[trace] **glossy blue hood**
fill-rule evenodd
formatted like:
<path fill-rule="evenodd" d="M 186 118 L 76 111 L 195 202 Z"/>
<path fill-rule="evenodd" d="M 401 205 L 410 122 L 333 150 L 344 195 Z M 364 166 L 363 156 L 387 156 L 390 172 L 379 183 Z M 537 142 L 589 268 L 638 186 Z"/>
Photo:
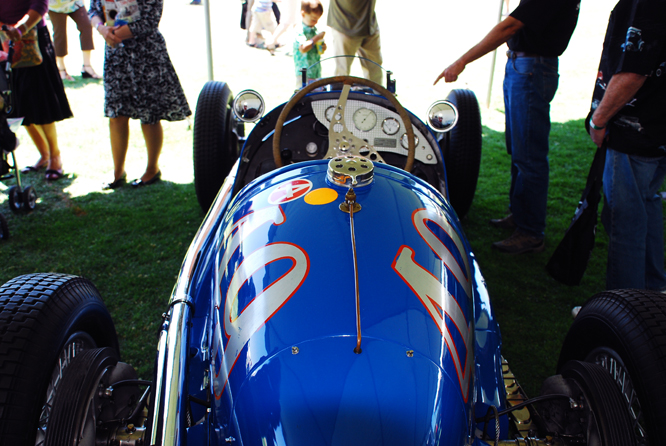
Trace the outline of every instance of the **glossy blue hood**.
<path fill-rule="evenodd" d="M 461 444 L 470 435 L 474 381 L 474 267 L 457 218 L 447 203 L 430 186 L 390 166 L 376 165 L 372 183 L 354 190 L 361 209 L 353 214 L 354 239 L 350 214 L 339 210 L 347 189 L 327 181 L 327 161 L 318 161 L 280 170 L 247 186 L 235 198 L 218 233 L 213 316 L 212 369 L 216 416 L 242 445 L 395 444 Z M 356 290 L 352 239 L 356 246 L 362 353 L 353 353 L 357 342 Z"/>
<path fill-rule="evenodd" d="M 403 346 L 375 339 L 366 339 L 362 354 L 356 355 L 348 347 L 352 339 L 341 337 L 304 342 L 295 348 L 283 351 L 268 359 L 253 371 L 239 391 L 235 404 L 234 421 L 244 445 L 279 445 L 302 446 L 347 445 L 387 445 L 434 444 L 441 431 L 449 426 L 466 426 L 465 408 L 459 398 L 454 397 L 459 393 L 458 385 L 445 377 L 438 366 L 420 355 L 407 356 Z M 464 430 L 458 429 L 454 432 L 447 432 L 438 444 L 464 445 Z M 318 368 L 317 373 L 311 373 L 315 364 Z"/>

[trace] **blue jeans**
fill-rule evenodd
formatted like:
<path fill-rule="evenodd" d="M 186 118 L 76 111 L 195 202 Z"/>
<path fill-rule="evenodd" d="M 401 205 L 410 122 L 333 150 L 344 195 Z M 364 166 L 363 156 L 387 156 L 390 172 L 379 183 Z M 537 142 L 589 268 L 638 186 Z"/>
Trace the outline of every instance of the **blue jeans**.
<path fill-rule="evenodd" d="M 664 258 L 663 217 L 661 197 L 657 194 L 666 174 L 666 156 L 654 158 L 623 154 L 609 148 L 607 152 L 603 180 L 604 204 L 601 220 L 609 236 L 607 275 L 607 289 L 629 288 L 659 290 L 666 290 L 666 276 L 664 272 Z"/>
<path fill-rule="evenodd" d="M 549 148 L 550 116 L 550 105 L 558 86 L 558 57 L 520 57 L 508 59 L 505 70 L 504 91 L 506 130 L 505 134 L 507 150 L 512 157 L 511 171 L 510 208 L 517 227 L 532 236 L 543 238 L 545 229 L 549 174 L 548 152 Z"/>

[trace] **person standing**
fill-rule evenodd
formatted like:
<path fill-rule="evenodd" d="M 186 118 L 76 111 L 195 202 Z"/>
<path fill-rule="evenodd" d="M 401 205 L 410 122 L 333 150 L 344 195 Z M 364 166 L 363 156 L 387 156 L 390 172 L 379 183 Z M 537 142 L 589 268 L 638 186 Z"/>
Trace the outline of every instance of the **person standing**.
<path fill-rule="evenodd" d="M 662 0 L 620 0 L 611 13 L 604 43 L 588 124 L 591 139 L 599 148 L 606 139 L 606 161 L 603 176 L 604 203 L 601 219 L 609 238 L 606 288 L 610 289 L 627 288 L 665 290 L 663 219 L 661 198 L 657 193 L 666 175 L 666 115 L 663 110 L 666 105 L 666 3 Z"/>
<path fill-rule="evenodd" d="M 103 21 L 104 14 L 101 0 L 92 0 L 90 10 L 91 22 L 106 41 L 104 73 L 104 88 L 105 94 L 104 113 L 110 120 L 110 137 L 114 168 L 114 180 L 104 185 L 103 189 L 115 189 L 126 183 L 125 161 L 129 140 L 129 119 L 140 119 L 147 152 L 147 165 L 144 173 L 131 183 L 133 187 L 149 186 L 160 180 L 159 158 L 162 150 L 163 136 L 161 120 L 176 121 L 185 119 L 191 112 L 178 77 L 169 58 L 164 38 L 158 29 L 163 7 L 162 0 L 132 0 L 127 10 L 132 14 L 128 16 L 117 15 L 115 24 L 106 25 Z"/>
<path fill-rule="evenodd" d="M 321 55 L 326 49 L 326 43 L 323 41 L 325 32 L 318 33 L 316 25 L 323 14 L 323 6 L 319 0 L 302 0 L 301 10 L 302 20 L 301 30 L 296 37 L 293 45 L 293 49 L 297 88 L 302 88 L 302 70 L 307 68 L 306 77 L 307 81 L 321 78 L 321 67 L 319 64 Z"/>
<path fill-rule="evenodd" d="M 253 47 L 257 46 L 257 37 L 265 29 L 270 35 L 274 32 L 277 26 L 277 22 L 273 12 L 273 0 L 254 0 L 251 10 L 252 19 L 249 28 L 248 45 Z M 258 47 L 266 47 L 263 43 Z"/>
<path fill-rule="evenodd" d="M 375 11 L 375 0 L 330 0 L 327 24 L 330 28 L 333 41 L 331 45 L 333 56 L 353 56 L 357 54 L 362 58 L 360 62 L 363 70 L 364 77 L 378 84 L 383 85 L 382 58 L 380 32 Z M 353 57 L 336 57 L 335 76 L 349 75 Z"/>
<path fill-rule="evenodd" d="M 476 45 L 443 71 L 435 81 L 435 85 L 442 77 L 447 82 L 454 82 L 467 64 L 492 51 L 507 41 L 508 47 L 504 83 L 505 121 L 505 136 L 507 151 L 511 156 L 511 182 L 509 194 L 509 215 L 489 221 L 493 226 L 513 230 L 513 234 L 505 240 L 493 243 L 492 247 L 504 253 L 515 254 L 541 252 L 546 248 L 544 243 L 549 175 L 548 161 L 550 122 L 550 105 L 558 86 L 558 59 L 568 45 L 578 19 L 580 0 L 521 0 L 520 4 L 502 21 L 498 24 Z"/>
<path fill-rule="evenodd" d="M 67 35 L 67 16 L 71 17 L 76 24 L 80 34 L 80 44 L 83 60 L 83 65 L 81 71 L 82 78 L 87 78 L 98 79 L 102 77 L 93 70 L 91 63 L 91 52 L 94 48 L 91 23 L 82 0 L 49 0 L 49 15 L 53 28 L 53 35 L 56 58 L 56 62 L 62 79 L 71 81 L 74 79 L 68 73 L 65 65 L 64 58 L 68 54 Z"/>
<path fill-rule="evenodd" d="M 0 24 L 5 27 L 4 36 L 15 42 L 19 40 L 34 27 L 37 29 L 39 47 L 43 58 L 42 63 L 36 66 L 12 69 L 13 103 L 14 107 L 10 117 L 23 117 L 23 124 L 38 150 L 41 156 L 35 164 L 26 168 L 24 172 L 36 172 L 46 168 L 45 176 L 46 180 L 58 180 L 64 175 L 56 128 L 56 122 L 73 116 L 64 89 L 55 60 L 52 42 L 43 17 L 48 12 L 48 0 L 1 0 L 0 5 Z"/>

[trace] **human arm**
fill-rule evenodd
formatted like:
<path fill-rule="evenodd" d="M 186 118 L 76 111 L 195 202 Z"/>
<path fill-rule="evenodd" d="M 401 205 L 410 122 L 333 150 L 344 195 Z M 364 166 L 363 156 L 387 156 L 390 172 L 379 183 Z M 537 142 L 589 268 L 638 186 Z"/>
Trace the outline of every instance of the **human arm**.
<path fill-rule="evenodd" d="M 324 31 L 316 35 L 311 39 L 304 42 L 299 45 L 299 51 L 302 53 L 306 53 L 312 49 L 316 44 L 316 43 L 320 41 L 324 38 L 325 33 Z"/>
<path fill-rule="evenodd" d="M 629 72 L 621 72 L 612 76 L 608 84 L 603 97 L 593 114 L 591 120 L 597 128 L 590 127 L 590 134 L 591 138 L 597 147 L 600 147 L 606 135 L 606 127 L 611 118 L 627 104 L 635 95 L 645 82 L 647 77 L 643 75 Z"/>
<path fill-rule="evenodd" d="M 459 74 L 465 69 L 466 65 L 476 60 L 494 50 L 507 41 L 515 34 L 524 27 L 524 23 L 508 15 L 508 17 L 496 25 L 479 43 L 474 46 L 448 67 L 437 77 L 434 83 L 435 85 L 440 79 L 444 78 L 446 82 L 453 82 L 457 80 Z"/>
<path fill-rule="evenodd" d="M 29 10 L 15 25 L 6 24 L 2 24 L 7 30 L 3 30 L 10 40 L 15 41 L 21 40 L 22 36 L 39 23 L 42 18 L 42 14 L 34 10 Z"/>
<path fill-rule="evenodd" d="M 100 17 L 95 14 L 91 19 L 91 24 L 100 34 L 104 39 L 109 46 L 114 47 L 122 42 L 123 38 L 122 39 L 121 35 L 116 34 L 118 27 L 106 26 Z M 119 28 L 127 27 L 126 25 Z"/>

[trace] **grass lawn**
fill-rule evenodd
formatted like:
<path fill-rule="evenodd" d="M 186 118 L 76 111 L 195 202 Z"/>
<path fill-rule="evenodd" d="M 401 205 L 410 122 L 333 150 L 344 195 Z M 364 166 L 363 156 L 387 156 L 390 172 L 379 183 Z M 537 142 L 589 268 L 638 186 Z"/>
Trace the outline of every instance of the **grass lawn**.
<path fill-rule="evenodd" d="M 612 6 L 601 0 L 584 0 L 579 23 L 567 53 L 561 58 L 559 91 L 552 105 L 551 178 L 548 207 L 547 250 L 542 254 L 508 257 L 492 251 L 489 244 L 508 235 L 490 227 L 486 221 L 504 214 L 508 206 L 509 158 L 504 147 L 502 87 L 503 50 L 498 51 L 492 91 L 488 96 L 492 55 L 471 64 L 455 85 L 431 84 L 440 71 L 485 34 L 497 20 L 500 2 L 427 0 L 414 9 L 383 0 L 376 3 L 382 34 L 384 66 L 394 72 L 398 87 L 398 99 L 413 112 L 422 117 L 431 102 L 445 97 L 451 88 L 472 88 L 482 104 L 483 128 L 483 155 L 478 190 L 464 227 L 482 268 L 502 331 L 505 357 L 531 396 L 537 394 L 542 379 L 553 373 L 562 340 L 571 322 L 570 309 L 604 288 L 606 237 L 600 229 L 590 266 L 581 286 L 568 288 L 549 277 L 544 267 L 574 213 L 594 151 L 581 122 L 587 114 L 608 14 Z M 101 82 L 79 78 L 80 57 L 76 27 L 69 23 L 69 70 L 76 80 L 64 84 L 76 118 L 57 124 L 66 178 L 49 185 L 37 174 L 23 176 L 24 182 L 35 187 L 40 198 L 34 213 L 10 214 L 5 193 L 0 193 L 1 212 L 7 217 L 12 237 L 0 243 L 4 261 L 0 267 L 0 283 L 20 274 L 53 271 L 86 276 L 97 285 L 115 320 L 125 360 L 136 366 L 143 377 L 150 378 L 159 324 L 187 248 L 204 216 L 197 204 L 193 187 L 191 122 L 164 123 L 165 141 L 161 164 L 163 182 L 137 191 L 128 187 L 112 192 L 101 192 L 101 183 L 113 179 L 107 119 L 103 117 L 103 88 Z M 273 56 L 266 51 L 249 48 L 244 43 L 245 32 L 239 28 L 240 2 L 212 2 L 214 63 L 215 79 L 229 82 L 233 92 L 252 87 L 263 93 L 269 110 L 288 99 L 295 83 L 289 42 Z M 170 55 L 194 111 L 198 94 L 207 79 L 204 37 L 203 7 L 189 5 L 189 0 L 165 0 L 161 29 L 166 38 Z M 129 180 L 141 175 L 145 166 L 145 148 L 138 123 L 132 122 L 127 167 Z M 20 166 L 31 165 L 38 155 L 24 130 L 18 132 L 22 143 L 16 152 Z M 93 65 L 100 73 L 103 65 L 103 41 L 97 34 Z M 0 186 L 0 192 L 13 184 L 8 180 Z"/>

